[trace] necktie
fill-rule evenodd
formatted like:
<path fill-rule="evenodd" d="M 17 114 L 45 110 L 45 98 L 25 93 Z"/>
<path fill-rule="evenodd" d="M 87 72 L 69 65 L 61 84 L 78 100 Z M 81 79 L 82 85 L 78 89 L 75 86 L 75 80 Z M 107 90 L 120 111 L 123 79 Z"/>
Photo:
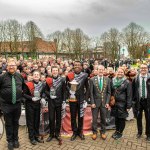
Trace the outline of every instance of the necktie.
<path fill-rule="evenodd" d="M 100 78 L 99 85 L 101 91 L 102 89 L 102 78 Z"/>
<path fill-rule="evenodd" d="M 143 76 L 142 79 L 143 77 L 142 82 L 142 98 L 145 98 L 145 81 Z"/>
<path fill-rule="evenodd" d="M 16 102 L 16 84 L 14 76 L 12 76 L 12 103 L 15 104 Z"/>

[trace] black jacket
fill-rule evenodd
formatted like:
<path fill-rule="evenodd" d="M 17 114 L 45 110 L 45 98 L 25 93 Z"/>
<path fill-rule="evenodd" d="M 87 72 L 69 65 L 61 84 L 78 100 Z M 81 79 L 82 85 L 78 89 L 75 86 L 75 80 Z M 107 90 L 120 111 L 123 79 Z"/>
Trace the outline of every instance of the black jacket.
<path fill-rule="evenodd" d="M 109 104 L 110 97 L 111 93 L 110 80 L 110 79 L 106 77 L 102 77 L 104 78 L 103 81 L 104 79 L 103 84 L 103 88 L 101 92 L 98 85 L 99 84 L 98 77 L 96 76 L 90 79 L 90 96 L 91 104 L 95 104 L 97 106 L 95 107 L 100 107 L 101 103 L 104 108 L 106 104 Z"/>
<path fill-rule="evenodd" d="M 131 82 L 126 79 L 125 80 L 121 85 L 120 87 L 119 87 L 115 90 L 112 85 L 112 92 L 115 98 L 115 105 L 112 109 L 112 112 L 111 112 L 113 116 L 115 116 L 119 118 L 126 118 L 128 115 L 127 109 L 130 109 L 132 105 L 132 87 Z"/>
<path fill-rule="evenodd" d="M 5 104 L 12 104 L 12 75 L 10 73 L 6 72 L 5 74 L 1 75 L 0 76 L 0 103 Z M 25 84 L 24 85 L 24 80 L 22 76 L 18 73 L 15 73 L 14 76 L 16 83 L 16 103 L 18 103 L 22 101 L 23 94 L 22 91 Z"/>
<path fill-rule="evenodd" d="M 33 96 L 34 97 L 31 93 L 27 85 L 25 85 L 23 89 L 23 96 L 25 100 L 26 103 L 32 103 L 30 104 L 40 103 L 40 101 L 35 102 L 33 101 L 32 100 Z M 40 97 L 43 98 L 45 98 L 44 93 L 45 85 L 46 84 L 42 83 L 42 89 L 40 93 Z M 33 84 L 34 84 L 34 83 L 32 80 Z M 36 84 L 36 83 L 35 82 L 35 84 Z"/>
<path fill-rule="evenodd" d="M 63 103 L 61 102 L 66 101 L 66 87 L 65 78 L 62 77 L 61 76 L 58 84 L 60 85 L 56 88 L 56 94 L 57 98 L 53 99 L 50 98 L 50 89 L 51 87 L 46 83 L 45 89 L 45 93 L 48 100 L 48 102 L 52 102 L 57 106 L 63 105 L 61 104 Z"/>
<path fill-rule="evenodd" d="M 133 104 L 136 112 L 137 111 L 140 109 L 140 99 L 139 86 L 140 82 L 139 81 L 139 75 L 133 80 L 132 84 L 133 94 Z M 150 74 L 148 74 L 147 83 L 146 81 L 147 91 L 147 108 L 149 108 L 150 110 Z"/>
<path fill-rule="evenodd" d="M 80 78 L 78 82 L 79 84 L 78 86 L 77 84 L 77 89 L 75 94 L 76 98 L 79 103 L 84 101 L 84 100 L 88 101 L 89 95 L 89 85 L 88 78 L 88 74 L 86 73 L 80 72 L 82 73 L 82 77 Z M 68 93 L 69 93 L 70 87 L 71 86 L 69 82 L 70 82 L 70 81 L 67 75 L 66 80 Z"/>

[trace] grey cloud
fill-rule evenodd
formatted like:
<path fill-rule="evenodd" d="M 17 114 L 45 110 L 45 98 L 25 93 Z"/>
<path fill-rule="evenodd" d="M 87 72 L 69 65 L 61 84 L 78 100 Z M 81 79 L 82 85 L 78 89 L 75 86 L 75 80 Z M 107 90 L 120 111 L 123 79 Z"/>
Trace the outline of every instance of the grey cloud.
<path fill-rule="evenodd" d="M 47 10 L 43 11 L 39 10 L 34 10 L 27 8 L 29 7 L 24 8 L 24 7 L 19 8 L 15 6 L 7 5 L 3 3 L 0 3 L 0 20 L 6 18 L 6 19 L 14 17 L 15 20 L 16 18 L 19 22 L 23 21 L 24 24 L 26 21 L 33 20 L 38 25 L 45 34 L 48 32 L 53 32 L 56 30 L 61 30 L 61 31 L 68 27 L 72 28 L 76 28 L 78 27 L 80 28 L 88 34 L 91 35 L 99 35 L 103 32 L 107 31 L 110 27 L 115 27 L 121 30 L 123 28 L 127 25 L 132 21 L 133 21 L 143 26 L 146 30 L 150 31 L 149 26 L 150 26 L 149 17 L 150 11 L 149 7 L 150 5 L 150 1 L 148 0 L 77 0 L 70 6 L 72 10 L 66 11 L 62 11 L 54 12 L 51 10 Z"/>

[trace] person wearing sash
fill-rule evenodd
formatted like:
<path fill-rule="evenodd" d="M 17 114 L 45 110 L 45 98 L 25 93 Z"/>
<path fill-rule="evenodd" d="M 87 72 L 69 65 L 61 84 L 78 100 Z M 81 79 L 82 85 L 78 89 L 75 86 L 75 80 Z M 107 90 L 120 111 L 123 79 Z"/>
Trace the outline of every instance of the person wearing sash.
<path fill-rule="evenodd" d="M 89 94 L 89 90 L 88 75 L 87 73 L 82 72 L 82 66 L 80 61 L 75 61 L 74 64 L 74 71 L 69 73 L 68 74 L 66 78 L 67 87 L 68 93 L 69 91 L 70 96 L 75 92 L 75 99 L 69 99 L 70 110 L 71 116 L 71 125 L 73 133 L 73 135 L 71 137 L 71 141 L 75 140 L 78 135 L 83 141 L 85 138 L 83 132 L 83 125 L 84 109 L 83 107 L 84 101 L 88 101 Z M 77 84 L 76 91 L 72 91 L 71 89 L 71 85 L 70 82 L 72 81 L 77 82 Z M 77 116 L 78 113 L 78 126 L 76 120 Z"/>
<path fill-rule="evenodd" d="M 61 141 L 60 131 L 61 125 L 61 115 L 62 103 L 65 103 L 66 99 L 66 85 L 65 78 L 59 76 L 59 68 L 56 66 L 52 66 L 51 70 L 52 76 L 51 78 L 49 77 L 46 78 L 46 82 L 45 93 L 47 97 L 48 101 L 49 119 L 49 124 L 50 132 L 49 136 L 46 141 L 49 142 L 55 137 L 58 141 Z"/>
<path fill-rule="evenodd" d="M 105 140 L 106 138 L 106 133 L 105 135 L 106 129 L 106 116 L 107 110 L 109 107 L 109 102 L 111 93 L 110 80 L 108 77 L 103 76 L 104 68 L 105 70 L 104 66 L 100 65 L 98 67 L 98 75 L 90 79 L 90 95 L 92 111 L 92 121 L 93 119 L 92 125 L 92 129 L 93 133 L 92 138 L 94 140 L 96 140 L 97 136 L 97 124 L 98 114 L 100 113 L 100 120 L 101 125 L 100 134 L 102 139 Z"/>
<path fill-rule="evenodd" d="M 137 122 L 137 128 L 138 132 L 137 133 L 137 137 L 138 139 L 141 138 L 143 131 L 142 119 L 143 117 L 143 110 L 145 114 L 145 118 L 146 130 L 145 128 L 146 140 L 149 141 L 150 141 L 150 74 L 148 72 L 148 68 L 147 64 L 141 64 L 140 69 L 140 71 L 138 75 L 134 79 L 132 83 L 133 95 L 133 103 L 134 107 L 135 115 Z"/>
<path fill-rule="evenodd" d="M 36 145 L 38 141 L 40 143 L 43 141 L 39 139 L 39 134 L 40 116 L 40 110 L 41 104 L 40 102 L 43 96 L 44 90 L 44 85 L 40 80 L 40 75 L 41 75 L 39 71 L 37 70 L 36 69 L 33 73 L 33 81 L 26 82 L 26 85 L 23 90 L 25 101 L 26 116 L 27 128 L 28 126 L 29 137 L 31 144 Z"/>
<path fill-rule="evenodd" d="M 125 78 L 125 73 L 123 69 L 122 68 L 118 68 L 115 79 L 114 77 L 112 81 L 112 96 L 114 96 L 115 100 L 115 105 L 113 106 L 112 107 L 111 113 L 115 118 L 116 131 L 113 133 L 112 138 L 116 139 L 116 140 L 121 138 L 125 127 L 125 121 L 128 116 L 128 113 L 131 108 L 132 104 L 132 85 L 130 81 L 129 82 L 127 78 Z"/>
<path fill-rule="evenodd" d="M 4 116 L 5 124 L 6 135 L 6 139 L 8 143 L 8 148 L 9 150 L 13 150 L 15 148 L 19 148 L 20 145 L 18 139 L 19 120 L 21 113 L 21 102 L 23 97 L 22 92 L 22 91 L 24 84 L 24 80 L 22 76 L 16 72 L 17 68 L 16 63 L 14 60 L 12 60 L 8 62 L 7 67 L 7 72 L 0 76 L 0 103 L 2 111 Z"/>

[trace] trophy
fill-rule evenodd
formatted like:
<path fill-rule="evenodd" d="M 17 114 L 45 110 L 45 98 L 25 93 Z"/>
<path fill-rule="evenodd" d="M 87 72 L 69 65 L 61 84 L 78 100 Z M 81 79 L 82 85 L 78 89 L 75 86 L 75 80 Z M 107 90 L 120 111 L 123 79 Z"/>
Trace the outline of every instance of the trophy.
<path fill-rule="evenodd" d="M 77 88 L 78 83 L 79 84 L 76 80 L 72 80 L 74 81 L 68 82 L 71 84 L 70 95 L 71 93 L 70 97 L 69 102 L 76 102 L 77 100 L 75 95 Z"/>
<path fill-rule="evenodd" d="M 51 87 L 50 90 L 50 98 L 53 99 L 57 98 L 56 94 L 56 90 L 55 87 Z"/>

